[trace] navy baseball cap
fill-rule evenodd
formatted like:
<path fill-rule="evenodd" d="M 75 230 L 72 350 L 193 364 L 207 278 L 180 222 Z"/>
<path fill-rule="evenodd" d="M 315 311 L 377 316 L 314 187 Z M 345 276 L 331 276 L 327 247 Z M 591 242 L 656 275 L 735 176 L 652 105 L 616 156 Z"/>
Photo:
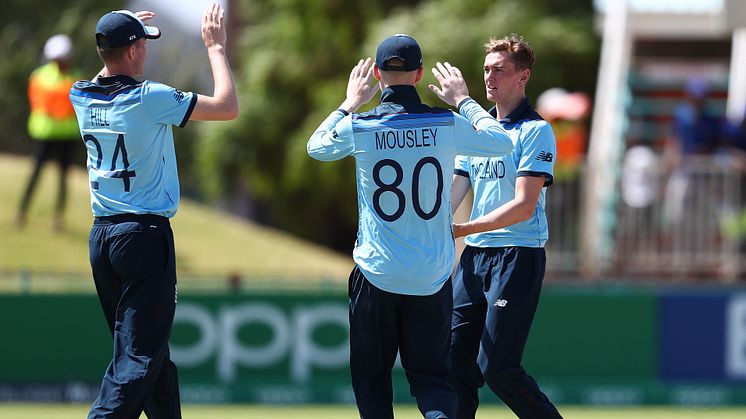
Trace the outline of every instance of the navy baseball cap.
<path fill-rule="evenodd" d="M 110 12 L 101 17 L 98 22 L 96 28 L 96 42 L 99 47 L 119 47 L 131 44 L 141 38 L 156 39 L 161 36 L 161 32 L 157 27 L 151 26 L 147 26 L 133 13 L 127 10 L 120 10 Z"/>
<path fill-rule="evenodd" d="M 380 70 L 389 71 L 411 71 L 419 69 L 422 65 L 422 55 L 421 50 L 416 40 L 410 36 L 403 34 L 397 34 L 388 37 L 382 41 L 378 47 L 376 55 L 376 65 Z M 404 62 L 404 66 L 390 66 L 387 62 L 393 58 L 397 58 Z"/>

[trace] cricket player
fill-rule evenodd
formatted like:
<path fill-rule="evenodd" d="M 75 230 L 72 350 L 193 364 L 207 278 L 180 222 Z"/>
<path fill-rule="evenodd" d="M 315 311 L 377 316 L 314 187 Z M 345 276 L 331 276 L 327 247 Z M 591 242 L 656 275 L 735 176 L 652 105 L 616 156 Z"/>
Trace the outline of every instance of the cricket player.
<path fill-rule="evenodd" d="M 225 54 L 226 34 L 222 7 L 212 3 L 203 15 L 201 32 L 213 72 L 214 90 L 212 97 L 184 91 L 150 80 L 138 81 L 133 77 L 142 76 L 147 54 L 147 41 L 162 36 L 158 28 L 144 24 L 156 14 L 146 11 L 135 13 L 123 10 L 106 13 L 96 25 L 96 45 L 105 67 L 92 81 L 77 81 L 69 91 L 83 140 L 87 149 L 91 201 L 94 218 L 89 240 L 91 266 L 99 299 L 114 339 L 113 358 L 105 373 L 98 398 L 93 403 L 88 418 L 138 418 L 143 410 L 150 419 L 181 418 L 176 366 L 170 361 L 168 344 L 177 300 L 175 250 L 169 220 L 177 210 L 180 192 L 171 126 L 183 127 L 189 120 L 233 120 L 238 114 L 237 98 L 231 71 Z"/>
<path fill-rule="evenodd" d="M 310 156 L 321 161 L 335 161 L 351 155 L 356 159 L 359 215 L 359 230 L 353 256 L 356 265 L 349 278 L 350 357 L 352 384 L 361 418 L 393 418 L 391 371 L 398 353 L 419 409 L 426 419 L 451 418 L 455 415 L 456 396 L 449 381 L 450 322 L 452 310 L 452 290 L 450 276 L 455 259 L 449 200 L 454 157 L 458 154 L 490 156 L 510 153 L 514 143 L 499 124 L 468 96 L 468 90 L 459 70 L 447 63 L 438 63 L 433 72 L 441 86 L 429 86 L 444 101 L 459 108 L 461 115 L 445 109 L 430 107 L 422 103 L 415 88 L 423 75 L 421 50 L 416 40 L 406 34 L 387 37 L 378 47 L 374 66 L 370 58 L 360 61 L 351 72 L 345 101 L 324 120 L 308 141 L 307 149 Z M 378 89 L 370 83 L 374 77 L 380 82 L 381 104 L 369 112 L 355 114 L 358 108 L 372 99 Z"/>
<path fill-rule="evenodd" d="M 509 155 L 486 157 L 460 156 L 456 158 L 451 205 L 455 212 L 470 187 L 475 192 L 470 222 L 454 225 L 454 237 L 465 236 L 466 246 L 454 277 L 454 305 L 452 327 L 452 351 L 454 386 L 458 394 L 458 419 L 474 418 L 479 403 L 478 390 L 485 383 L 522 419 L 562 418 L 557 410 L 521 365 L 523 352 L 540 295 L 546 260 L 544 245 L 549 236 L 545 208 L 546 187 L 553 183 L 553 169 L 556 152 L 555 140 L 551 126 L 533 110 L 524 92 L 534 60 L 533 49 L 519 37 L 512 35 L 499 39 L 493 39 L 485 45 L 484 80 L 488 99 L 496 105 L 489 112 L 515 139 L 515 147 Z"/>

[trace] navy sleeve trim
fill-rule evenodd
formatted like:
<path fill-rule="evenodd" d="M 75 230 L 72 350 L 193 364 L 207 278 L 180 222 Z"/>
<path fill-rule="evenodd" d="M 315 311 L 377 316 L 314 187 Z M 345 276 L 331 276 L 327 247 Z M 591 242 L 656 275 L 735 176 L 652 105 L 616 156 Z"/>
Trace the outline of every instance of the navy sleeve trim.
<path fill-rule="evenodd" d="M 517 173 L 517 177 L 545 177 L 544 187 L 547 187 L 553 184 L 553 176 L 545 172 L 529 171 L 521 171 Z"/>
<path fill-rule="evenodd" d="M 344 116 L 348 116 L 349 114 L 349 112 L 343 109 L 339 108 L 335 111 L 338 111 L 344 114 Z"/>
<path fill-rule="evenodd" d="M 462 176 L 468 178 L 469 178 L 469 173 L 466 171 L 459 169 L 454 169 L 454 175 Z"/>
<path fill-rule="evenodd" d="M 196 104 L 198 95 L 195 93 L 193 93 L 191 101 L 182 121 L 179 125 L 180 128 L 183 128 L 189 120 Z"/>
<path fill-rule="evenodd" d="M 468 97 L 464 99 L 459 103 L 457 104 L 457 108 L 459 111 L 460 112 L 462 106 L 468 102 L 469 101 L 474 100 L 470 97 Z"/>

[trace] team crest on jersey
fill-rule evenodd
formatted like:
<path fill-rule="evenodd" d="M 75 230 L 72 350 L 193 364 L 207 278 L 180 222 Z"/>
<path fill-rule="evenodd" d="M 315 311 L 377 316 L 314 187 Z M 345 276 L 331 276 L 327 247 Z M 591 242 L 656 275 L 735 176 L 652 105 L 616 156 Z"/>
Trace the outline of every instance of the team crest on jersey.
<path fill-rule="evenodd" d="M 177 89 L 175 89 L 174 94 L 174 98 L 180 105 L 184 99 L 185 95 L 183 92 Z"/>
<path fill-rule="evenodd" d="M 545 151 L 541 151 L 537 156 L 535 159 L 536 160 L 548 162 L 552 162 L 553 158 L 553 154 Z"/>

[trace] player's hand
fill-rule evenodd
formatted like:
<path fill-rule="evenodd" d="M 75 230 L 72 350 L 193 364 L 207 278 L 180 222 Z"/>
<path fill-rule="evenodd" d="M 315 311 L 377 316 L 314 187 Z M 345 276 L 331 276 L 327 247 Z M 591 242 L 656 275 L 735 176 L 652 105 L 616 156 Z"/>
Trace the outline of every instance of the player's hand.
<path fill-rule="evenodd" d="M 218 3 L 212 3 L 205 11 L 202 18 L 201 32 L 204 45 L 209 49 L 214 46 L 220 46 L 225 47 L 227 38 L 226 29 L 224 23 L 224 10 Z"/>
<path fill-rule="evenodd" d="M 442 100 L 452 106 L 456 106 L 469 96 L 468 88 L 464 79 L 460 71 L 457 67 L 453 66 L 447 62 L 443 63 L 437 62 L 436 67 L 431 70 L 441 86 L 439 87 L 433 84 L 427 86 Z"/>
<path fill-rule="evenodd" d="M 463 224 L 459 224 L 455 223 L 453 224 L 452 225 L 452 232 L 454 239 L 468 235 Z"/>
<path fill-rule="evenodd" d="M 139 11 L 134 13 L 137 18 L 144 22 L 146 22 L 154 18 L 156 14 L 154 13 L 156 12 L 148 11 Z"/>
<path fill-rule="evenodd" d="M 349 112 L 355 112 L 361 106 L 370 101 L 379 89 L 380 84 L 371 84 L 373 77 L 373 60 L 369 57 L 360 60 L 356 66 L 351 70 L 347 88 L 346 99 L 340 107 Z"/>

